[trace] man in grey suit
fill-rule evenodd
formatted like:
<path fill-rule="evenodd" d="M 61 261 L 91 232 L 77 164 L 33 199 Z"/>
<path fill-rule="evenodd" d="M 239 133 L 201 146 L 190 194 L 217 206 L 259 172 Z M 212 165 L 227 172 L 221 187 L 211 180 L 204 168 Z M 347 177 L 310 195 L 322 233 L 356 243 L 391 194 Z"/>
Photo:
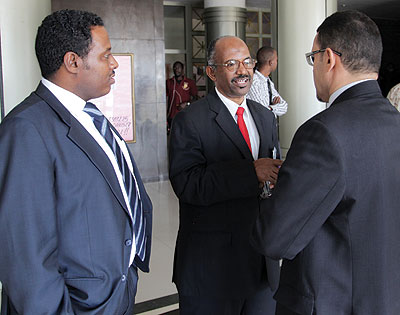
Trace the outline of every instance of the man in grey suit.
<path fill-rule="evenodd" d="M 179 199 L 180 211 L 180 225 L 176 244 L 173 280 L 178 288 L 180 308 L 180 314 L 197 315 L 237 315 L 241 314 L 256 315 L 269 315 L 274 313 L 275 304 L 272 298 L 271 288 L 275 289 L 278 280 L 279 268 L 277 261 L 266 259 L 252 248 L 249 241 L 250 232 L 259 211 L 260 184 L 269 181 L 274 184 L 281 161 L 272 158 L 274 149 L 279 151 L 275 119 L 274 114 L 260 104 L 244 98 L 252 82 L 254 62 L 245 43 L 237 37 L 228 36 L 217 39 L 209 44 L 207 74 L 217 85 L 205 98 L 195 102 L 177 114 L 172 125 L 170 147 L 170 177 L 173 188 Z M 243 135 L 242 122 L 247 127 Z"/>
<path fill-rule="evenodd" d="M 0 280 L 3 284 L 2 314 L 132 314 L 137 284 L 137 267 L 144 271 L 149 271 L 152 218 L 152 205 L 147 195 L 134 160 L 125 143 L 117 132 L 88 100 L 107 94 L 114 82 L 114 70 L 119 66 L 111 52 L 110 40 L 101 18 L 92 13 L 72 10 L 62 10 L 54 13 L 45 18 L 38 30 L 36 41 L 36 53 L 43 77 L 37 89 L 7 115 L 0 126 Z M 96 123 L 100 120 L 104 129 L 98 130 Z M 110 147 L 109 140 L 115 145 Z"/>
<path fill-rule="evenodd" d="M 253 243 L 260 252 L 272 258 L 283 260 L 279 287 L 274 297 L 277 301 L 277 315 L 325 315 L 396 315 L 400 314 L 400 242 L 400 196 L 398 189 L 400 182 L 400 140 L 400 114 L 382 95 L 377 80 L 381 60 L 382 44 L 380 33 L 375 23 L 363 13 L 355 11 L 335 12 L 318 27 L 311 53 L 306 54 L 307 61 L 313 68 L 314 81 L 318 99 L 328 103 L 328 108 L 303 124 L 296 133 L 286 159 L 280 171 L 272 198 L 264 202 L 253 233 Z"/>

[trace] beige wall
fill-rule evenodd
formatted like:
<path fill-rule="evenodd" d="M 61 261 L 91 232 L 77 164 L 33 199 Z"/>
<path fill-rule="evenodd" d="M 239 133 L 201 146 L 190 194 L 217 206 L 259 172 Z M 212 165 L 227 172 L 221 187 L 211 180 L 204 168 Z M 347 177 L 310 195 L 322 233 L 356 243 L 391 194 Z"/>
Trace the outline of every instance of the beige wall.
<path fill-rule="evenodd" d="M 277 3 L 276 7 L 277 15 L 277 36 L 279 60 L 278 75 L 279 94 L 288 102 L 288 112 L 280 118 L 280 125 L 279 129 L 281 149 L 284 157 L 290 146 L 293 137 L 296 131 L 305 121 L 326 108 L 326 104 L 322 103 L 317 100 L 313 80 L 312 67 L 308 65 L 305 59 L 305 53 L 310 52 L 317 27 L 323 22 L 326 17 L 336 11 L 337 7 L 337 0 L 305 0 L 301 1 L 289 0 L 275 0 Z"/>
<path fill-rule="evenodd" d="M 0 8 L 1 51 L 2 55 L 2 61 L 5 113 L 7 113 L 27 96 L 31 91 L 35 89 L 41 77 L 39 68 L 34 49 L 34 43 L 37 29 L 44 17 L 51 12 L 51 0 L 8 0 L 6 1 L 1 1 Z"/>
<path fill-rule="evenodd" d="M 34 42 L 37 28 L 44 17 L 50 13 L 50 0 L 13 0 L 11 1 L 2 1 L 0 4 L 0 18 L 1 46 L 3 78 L 3 88 L 5 108 L 5 113 L 7 113 L 27 96 L 36 87 L 41 76 L 34 50 Z M 0 306 L 1 304 L 1 282 L 0 284 Z"/>

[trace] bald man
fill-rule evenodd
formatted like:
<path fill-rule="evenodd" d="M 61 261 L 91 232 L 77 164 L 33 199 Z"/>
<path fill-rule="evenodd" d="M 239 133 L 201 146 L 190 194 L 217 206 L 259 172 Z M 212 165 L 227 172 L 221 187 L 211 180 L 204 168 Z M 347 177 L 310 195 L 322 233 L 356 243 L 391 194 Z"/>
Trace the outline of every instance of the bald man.
<path fill-rule="evenodd" d="M 261 186 L 265 181 L 275 182 L 281 161 L 271 159 L 273 150 L 279 151 L 274 114 L 260 104 L 244 99 L 250 88 L 255 61 L 251 58 L 247 45 L 240 39 L 232 36 L 219 38 L 209 44 L 207 74 L 216 86 L 208 95 L 177 114 L 172 125 L 170 153 L 170 179 L 174 190 L 179 199 L 180 209 L 180 225 L 176 244 L 173 281 L 177 284 L 181 314 L 218 315 L 260 314 L 267 315 L 274 314 L 275 304 L 272 298 L 272 289 L 276 288 L 279 272 L 278 262 L 267 259 L 252 248 L 249 241 L 250 232 L 259 211 Z"/>

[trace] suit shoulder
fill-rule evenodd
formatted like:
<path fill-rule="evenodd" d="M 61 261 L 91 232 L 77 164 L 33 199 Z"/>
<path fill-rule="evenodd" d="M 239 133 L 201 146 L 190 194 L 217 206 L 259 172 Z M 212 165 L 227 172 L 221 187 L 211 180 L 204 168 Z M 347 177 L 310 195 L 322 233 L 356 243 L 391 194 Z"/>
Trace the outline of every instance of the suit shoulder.
<path fill-rule="evenodd" d="M 25 98 L 22 102 L 17 105 L 8 113 L 4 119 L 5 120 L 10 119 L 17 116 L 22 118 L 24 117 L 26 118 L 38 111 L 38 108 L 41 107 L 41 104 L 46 104 L 43 99 L 42 99 L 34 92 L 32 92 L 29 96 Z"/>
<path fill-rule="evenodd" d="M 265 109 L 266 111 L 271 112 L 271 111 L 266 108 L 264 107 L 266 106 L 264 106 L 258 102 L 254 100 L 248 99 L 246 99 L 247 104 L 249 104 L 251 106 L 257 107 L 255 108 L 262 110 L 260 109 Z"/>
<path fill-rule="evenodd" d="M 248 99 L 246 101 L 249 107 L 253 107 L 255 110 L 264 115 L 272 119 L 275 118 L 275 117 L 272 111 L 268 109 L 264 106 L 256 101 Z"/>
<path fill-rule="evenodd" d="M 7 124 L 17 119 L 19 120 L 28 122 L 40 129 L 49 124 L 50 118 L 55 116 L 55 112 L 51 108 L 47 102 L 45 101 L 34 92 L 32 92 L 28 97 L 19 104 L 12 109 L 6 116 L 2 122 L 2 124 Z"/>

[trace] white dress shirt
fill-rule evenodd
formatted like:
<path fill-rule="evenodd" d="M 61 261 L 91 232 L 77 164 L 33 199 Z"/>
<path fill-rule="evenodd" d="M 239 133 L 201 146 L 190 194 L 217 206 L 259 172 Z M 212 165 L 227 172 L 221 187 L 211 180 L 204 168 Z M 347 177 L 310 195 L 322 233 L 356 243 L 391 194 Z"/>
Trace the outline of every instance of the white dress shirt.
<path fill-rule="evenodd" d="M 227 98 L 219 92 L 217 88 L 215 88 L 217 94 L 221 100 L 227 108 L 237 124 L 237 117 L 236 113 L 239 106 L 244 108 L 243 118 L 247 128 L 249 135 L 251 146 L 253 159 L 256 160 L 258 159 L 260 140 L 258 131 L 256 125 L 249 109 L 246 102 L 246 98 L 244 98 L 243 103 L 239 105 L 231 100 Z"/>
<path fill-rule="evenodd" d="M 91 117 L 89 114 L 83 111 L 86 104 L 86 102 L 78 96 L 43 78 L 42 77 L 42 82 L 62 104 L 78 121 L 95 140 L 106 154 L 112 165 L 120 186 L 123 196 L 131 217 L 132 223 L 133 225 L 132 212 L 121 172 L 116 159 L 112 150 L 98 130 L 95 126 Z M 122 140 L 112 132 L 115 139 L 119 145 L 135 181 L 136 187 L 136 191 L 138 194 L 139 199 L 140 195 L 133 169 L 132 163 L 125 141 Z M 136 242 L 132 240 L 132 245 L 129 265 L 131 265 L 135 256 L 136 250 Z M 135 235 L 133 235 L 133 240 L 135 240 Z"/>

